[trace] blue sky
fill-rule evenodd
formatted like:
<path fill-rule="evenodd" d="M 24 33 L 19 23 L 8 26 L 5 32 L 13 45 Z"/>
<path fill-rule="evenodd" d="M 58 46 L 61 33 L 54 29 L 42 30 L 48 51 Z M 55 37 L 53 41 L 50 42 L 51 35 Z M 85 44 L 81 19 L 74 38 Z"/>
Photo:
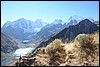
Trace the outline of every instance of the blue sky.
<path fill-rule="evenodd" d="M 61 20 L 66 21 L 68 20 L 70 16 L 76 15 L 86 17 L 90 17 L 94 19 L 94 20 L 98 20 L 99 18 L 99 1 L 1 1 L 1 25 L 2 27 L 4 23 L 8 21 L 14 21 L 19 19 L 20 18 L 26 18 L 26 19 L 35 21 L 37 19 L 41 19 L 46 22 L 51 22 L 56 19 L 63 19 Z"/>

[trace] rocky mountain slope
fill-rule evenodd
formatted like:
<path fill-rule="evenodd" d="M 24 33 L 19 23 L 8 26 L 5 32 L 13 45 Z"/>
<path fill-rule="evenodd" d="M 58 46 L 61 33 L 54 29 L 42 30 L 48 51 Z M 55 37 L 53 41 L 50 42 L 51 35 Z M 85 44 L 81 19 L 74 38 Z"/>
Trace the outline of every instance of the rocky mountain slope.
<path fill-rule="evenodd" d="M 50 24 L 48 24 L 42 28 L 41 29 L 34 37 L 33 35 L 32 41 L 37 44 L 39 44 L 46 39 L 50 38 L 51 36 L 59 32 L 67 26 L 62 24 L 64 22 L 60 19 L 57 19 L 55 20 Z"/>
<path fill-rule="evenodd" d="M 33 35 L 32 42 L 33 42 L 37 44 L 39 44 L 43 41 L 47 39 L 61 31 L 63 29 L 72 25 L 76 25 L 77 24 L 81 21 L 85 19 L 84 18 L 80 16 L 79 16 L 76 15 L 72 16 L 69 18 L 67 22 L 65 22 L 60 19 L 56 19 L 52 22 L 48 24 L 42 28 L 41 29 L 34 37 Z M 45 34 L 45 32 L 46 32 L 46 33 Z"/>
<path fill-rule="evenodd" d="M 67 22 L 65 22 L 60 19 L 56 19 L 52 22 L 49 24 L 48 24 L 42 28 L 41 29 L 36 35 L 32 37 L 31 42 L 35 42 L 34 43 L 39 45 L 40 43 L 46 40 L 55 35 L 65 28 L 69 28 L 67 27 L 78 24 L 79 22 L 85 19 L 87 19 L 81 16 L 74 15 L 70 17 Z M 87 17 L 91 22 L 95 23 L 95 21 L 91 18 Z"/>
<path fill-rule="evenodd" d="M 79 24 L 71 26 L 69 26 L 69 27 L 64 29 L 55 35 L 44 41 L 38 46 L 40 47 L 45 46 L 51 42 L 55 39 L 58 39 L 56 38 L 63 40 L 64 41 L 68 40 L 71 41 L 79 34 L 84 34 L 82 33 L 86 34 L 90 34 L 93 33 L 99 29 L 99 27 L 95 24 L 89 20 L 87 19 L 80 21 Z"/>

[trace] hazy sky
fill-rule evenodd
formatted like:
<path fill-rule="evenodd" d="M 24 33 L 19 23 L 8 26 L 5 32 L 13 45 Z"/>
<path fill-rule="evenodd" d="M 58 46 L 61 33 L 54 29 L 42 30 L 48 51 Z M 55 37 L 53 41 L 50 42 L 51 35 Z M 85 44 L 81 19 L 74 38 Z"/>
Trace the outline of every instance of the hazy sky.
<path fill-rule="evenodd" d="M 99 18 L 99 1 L 1 1 L 1 27 L 5 22 L 10 21 L 14 21 L 19 19 L 20 18 L 26 18 L 26 19 L 35 21 L 37 19 L 41 19 L 46 22 L 51 22 L 56 19 L 63 19 L 61 20 L 66 21 L 68 20 L 70 16 L 76 15 L 86 17 L 90 17 L 94 19 L 94 20 L 98 20 Z"/>

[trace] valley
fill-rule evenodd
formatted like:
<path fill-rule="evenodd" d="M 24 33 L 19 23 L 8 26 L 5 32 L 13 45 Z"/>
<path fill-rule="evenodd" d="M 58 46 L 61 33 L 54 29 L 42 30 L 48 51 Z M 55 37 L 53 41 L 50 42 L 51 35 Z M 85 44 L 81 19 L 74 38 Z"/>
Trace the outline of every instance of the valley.
<path fill-rule="evenodd" d="M 97 41 L 95 41 L 99 46 L 99 38 L 96 37 L 100 35 L 95 33 L 95 32 L 99 33 L 99 21 L 92 20 L 88 18 L 85 18 L 75 15 L 69 18 L 67 22 L 62 21 L 61 19 L 57 19 L 50 23 L 45 22 L 40 19 L 35 20 L 37 21 L 26 20 L 25 18 L 21 18 L 15 21 L 11 22 L 10 21 L 4 24 L 4 25 L 1 29 L 1 58 L 3 63 L 2 66 L 5 66 L 4 63 L 8 62 L 8 61 L 10 57 L 11 58 L 13 59 L 6 65 L 12 66 L 16 66 L 16 64 L 17 62 L 20 67 L 20 60 L 19 60 L 20 56 L 28 63 L 33 62 L 28 66 L 57 66 L 61 65 L 68 66 L 66 65 L 71 66 L 72 63 L 67 62 L 68 60 L 65 61 L 64 59 L 67 57 L 68 57 L 64 51 L 66 51 L 65 49 L 61 48 L 61 51 L 63 52 L 59 52 L 59 50 L 55 51 L 55 45 L 56 47 L 58 46 L 59 48 L 59 40 L 56 44 L 56 41 L 54 46 L 50 46 L 50 48 L 48 46 L 57 39 L 61 40 L 60 41 L 60 45 L 61 44 L 66 46 L 62 46 L 67 49 L 73 47 L 71 44 L 73 44 L 76 37 L 81 34 L 92 35 L 92 36 L 97 38 L 93 39 Z M 49 51 L 51 49 L 53 49 L 54 53 L 58 51 L 57 55 L 59 56 L 62 57 L 64 54 L 64 58 L 57 60 L 55 59 L 53 62 L 53 56 L 51 59 L 51 56 L 52 52 L 49 56 L 48 52 L 47 53 L 44 51 Z M 95 65 L 93 66 L 98 65 L 98 58 L 96 58 L 96 60 L 97 64 L 93 64 Z M 27 58 L 32 58 L 28 60 L 30 61 L 26 61 Z M 78 60 L 76 59 L 72 60 L 76 62 Z M 7 57 L 8 59 L 4 60 L 3 59 Z M 26 53 L 23 57 L 22 53 L 23 54 Z M 11 64 L 10 62 L 13 60 L 13 61 Z M 78 63 L 76 64 L 75 62 L 75 65 L 78 65 Z M 28 48 L 32 48 L 32 50 L 30 49 Z M 70 49 L 68 50 L 72 50 L 74 49 Z M 98 46 L 96 46 L 97 48 L 98 49 Z M 60 54 L 62 55 L 60 56 L 59 53 Z M 70 61 L 72 61 L 71 58 Z M 28 49 L 30 50 L 25 50 Z M 73 50 L 72 52 L 74 53 Z M 69 47 L 68 45 L 69 43 Z M 98 50 L 97 51 L 98 54 Z M 14 57 L 13 55 L 14 53 Z M 17 58 L 18 56 L 19 58 Z M 60 61 L 61 59 L 61 63 Z M 55 60 L 55 64 L 54 62 Z M 27 52 L 28 51 L 30 52 Z M 91 58 L 90 59 L 91 61 Z M 47 61 L 49 62 L 46 62 Z"/>

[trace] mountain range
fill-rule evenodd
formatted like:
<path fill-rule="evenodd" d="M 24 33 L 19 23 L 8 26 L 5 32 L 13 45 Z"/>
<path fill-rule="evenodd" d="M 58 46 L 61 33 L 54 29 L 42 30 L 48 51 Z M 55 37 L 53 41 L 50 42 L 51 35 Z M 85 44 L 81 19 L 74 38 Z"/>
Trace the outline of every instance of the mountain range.
<path fill-rule="evenodd" d="M 56 19 L 52 22 L 50 23 L 45 22 L 40 19 L 38 19 L 34 21 L 30 20 L 26 20 L 25 18 L 21 18 L 17 20 L 12 22 L 10 21 L 8 21 L 3 25 L 2 30 L 7 34 L 17 39 L 22 40 L 26 40 L 27 39 L 31 41 L 29 42 L 32 42 L 39 45 L 39 44 L 45 40 L 46 40 L 52 36 L 56 35 L 58 33 L 65 28 L 69 28 L 67 27 L 78 24 L 79 22 L 85 19 L 86 19 L 86 18 L 80 16 L 74 15 L 75 16 L 71 16 L 68 20 L 69 21 L 65 22 L 60 19 Z M 88 19 L 92 22 L 96 22 L 92 19 L 87 17 L 87 18 Z"/>
<path fill-rule="evenodd" d="M 2 29 L 3 29 L 5 33 L 9 34 L 9 35 L 14 37 L 14 38 L 22 40 L 26 39 L 30 39 L 32 35 L 37 33 L 41 28 L 47 24 L 48 23 L 44 22 L 40 19 L 35 20 L 34 22 L 30 20 L 26 20 L 25 18 L 21 18 L 17 20 L 12 22 L 8 21 L 3 25 Z"/>
<path fill-rule="evenodd" d="M 48 45 L 50 43 L 56 39 L 59 39 L 63 41 L 64 42 L 69 41 L 67 42 L 72 42 L 77 35 L 82 34 L 90 34 L 95 32 L 99 30 L 99 21 L 94 21 L 94 20 L 90 18 L 86 18 L 79 16 L 74 15 L 69 18 L 67 22 L 65 22 L 61 19 L 55 19 L 53 22 L 49 23 L 45 22 L 40 19 L 34 20 L 36 21 L 26 20 L 25 18 L 21 18 L 15 21 L 11 22 L 12 21 L 7 21 L 3 26 L 1 29 L 1 49 L 2 57 L 5 56 L 7 55 L 5 54 L 9 54 L 11 53 L 17 49 L 21 47 L 18 46 L 23 46 L 27 45 L 31 47 L 29 44 L 34 45 L 33 48 L 35 48 L 34 51 L 38 48 L 40 47 L 44 47 Z M 22 43 L 26 41 L 27 41 L 29 42 L 27 43 Z"/>
<path fill-rule="evenodd" d="M 52 22 L 49 24 L 48 24 L 42 28 L 41 29 L 36 35 L 37 36 L 33 36 L 32 38 L 32 42 L 37 43 L 35 44 L 39 44 L 45 40 L 46 40 L 51 37 L 55 35 L 65 28 L 69 28 L 67 27 L 78 24 L 79 22 L 86 19 L 86 18 L 80 16 L 74 15 L 75 16 L 71 16 L 68 20 L 67 22 L 62 21 L 61 19 L 57 19 Z M 87 19 L 88 19 L 92 22 L 94 23 L 94 20 L 91 18 L 87 17 Z"/>
<path fill-rule="evenodd" d="M 57 39 L 61 39 L 64 43 L 66 40 L 70 41 L 74 40 L 75 37 L 79 34 L 89 34 L 94 33 L 99 30 L 99 27 L 88 19 L 87 19 L 80 21 L 78 24 L 70 26 L 69 27 L 62 30 L 58 33 L 56 35 L 52 36 L 48 39 L 39 44 L 39 45 L 36 49 L 40 47 L 42 47 L 46 46 L 54 40 Z"/>

